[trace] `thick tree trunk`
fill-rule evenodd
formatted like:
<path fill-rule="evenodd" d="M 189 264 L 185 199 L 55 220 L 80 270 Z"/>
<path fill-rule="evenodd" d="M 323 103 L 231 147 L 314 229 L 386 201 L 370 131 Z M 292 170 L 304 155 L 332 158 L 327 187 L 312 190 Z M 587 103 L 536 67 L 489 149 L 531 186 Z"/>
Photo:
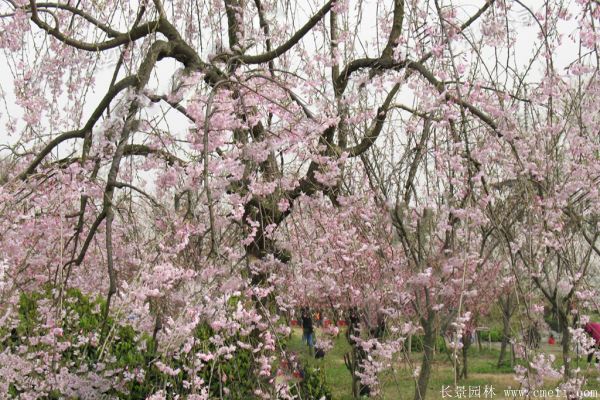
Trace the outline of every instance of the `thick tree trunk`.
<path fill-rule="evenodd" d="M 564 366 L 563 379 L 565 382 L 571 378 L 570 348 L 570 339 L 569 324 L 568 319 L 566 313 L 559 312 L 559 322 L 563 337 L 561 341 L 562 349 L 563 364 Z M 575 393 L 567 393 L 567 400 L 578 400 L 579 396 Z"/>
<path fill-rule="evenodd" d="M 498 361 L 498 368 L 502 365 L 506 356 L 507 348 L 510 343 L 511 337 L 511 332 L 510 323 L 513 312 L 514 312 L 512 303 L 511 293 L 507 294 L 505 299 L 501 298 L 500 303 L 502 313 L 503 321 L 503 330 L 501 346 L 500 353 Z M 512 356 L 513 358 L 513 348 L 511 343 L 511 367 L 513 361 Z"/>
<path fill-rule="evenodd" d="M 352 346 L 352 351 L 344 354 L 344 361 L 347 368 L 351 374 L 352 380 L 352 391 L 354 399 L 358 399 L 364 396 L 369 396 L 371 390 L 369 386 L 362 384 L 360 380 L 359 373 L 363 372 L 362 363 L 366 356 L 365 352 L 354 343 Z"/>
<path fill-rule="evenodd" d="M 463 336 L 462 360 L 462 370 L 461 374 L 462 378 L 467 379 L 468 377 L 468 362 L 467 364 L 468 356 L 468 349 L 470 348 L 471 342 L 471 338 L 469 337 Z"/>
<path fill-rule="evenodd" d="M 564 369 L 563 377 L 565 381 L 571 377 L 570 358 L 570 337 L 568 320 L 565 313 L 559 313 L 559 323 L 561 328 L 562 334 L 562 342 L 561 340 L 562 348 L 562 353 Z"/>
<path fill-rule="evenodd" d="M 356 349 L 354 345 L 352 345 L 352 351 L 348 353 L 344 354 L 344 361 L 347 368 L 351 375 L 352 379 L 352 394 L 354 399 L 358 399 L 360 395 L 359 394 L 360 390 L 359 385 L 359 379 L 356 373 L 357 371 L 358 358 Z"/>
<path fill-rule="evenodd" d="M 415 392 L 414 400 L 425 400 L 433 359 L 433 350 L 435 342 L 435 337 L 432 318 L 430 318 L 426 321 L 422 321 L 422 326 L 424 330 L 423 353 L 422 361 Z"/>
<path fill-rule="evenodd" d="M 359 375 L 357 374 L 361 372 L 361 363 L 365 356 L 364 351 L 360 348 L 352 337 L 360 337 L 360 332 L 358 310 L 351 309 L 348 318 L 348 328 L 346 332 L 346 338 L 352 349 L 352 351 L 344 355 L 344 362 L 352 377 L 352 386 L 353 398 L 357 399 L 364 395 L 368 395 L 370 391 L 369 387 L 361 384 Z"/>

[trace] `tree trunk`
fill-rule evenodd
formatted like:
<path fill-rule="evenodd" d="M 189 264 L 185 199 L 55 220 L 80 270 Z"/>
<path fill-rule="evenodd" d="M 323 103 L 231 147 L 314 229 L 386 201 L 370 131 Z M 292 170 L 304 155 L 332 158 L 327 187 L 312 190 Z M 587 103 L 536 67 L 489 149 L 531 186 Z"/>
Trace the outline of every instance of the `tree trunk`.
<path fill-rule="evenodd" d="M 359 379 L 357 375 L 356 376 L 358 362 L 357 357 L 356 347 L 352 344 L 352 351 L 344 355 L 344 359 L 346 366 L 350 373 L 352 378 L 352 394 L 354 399 L 358 399 L 360 395 L 359 394 L 360 390 L 359 385 Z"/>
<path fill-rule="evenodd" d="M 462 359 L 462 370 L 461 374 L 462 378 L 467 379 L 468 369 L 467 358 L 468 360 L 468 349 L 470 348 L 471 342 L 471 338 L 465 335 L 463 338 Z"/>
<path fill-rule="evenodd" d="M 348 319 L 348 328 L 346 332 L 346 338 L 351 347 L 351 352 L 344 354 L 344 360 L 345 364 L 352 377 L 352 391 L 354 399 L 359 399 L 361 396 L 370 394 L 370 387 L 361 384 L 359 375 L 357 374 L 361 372 L 361 364 L 365 356 L 364 351 L 359 347 L 354 339 L 352 339 L 353 336 L 358 337 L 360 336 L 360 332 L 358 314 L 357 310 L 351 310 Z"/>
<path fill-rule="evenodd" d="M 423 351 L 423 356 L 414 398 L 414 400 L 424 400 L 425 398 L 432 365 L 433 359 L 433 350 L 435 342 L 435 338 L 433 326 L 433 321 L 430 316 L 426 321 L 422 320 L 422 326 L 424 330 Z"/>
<path fill-rule="evenodd" d="M 503 321 L 503 330 L 501 346 L 500 353 L 498 361 L 498 368 L 504 363 L 504 359 L 506 355 L 507 351 L 508 344 L 510 343 L 511 335 L 510 321 L 514 310 L 513 308 L 511 295 L 510 293 L 506 295 L 506 299 L 500 298 L 500 304 L 502 313 Z M 513 362 L 513 347 L 511 343 L 511 367 Z"/>
<path fill-rule="evenodd" d="M 562 346 L 562 353 L 564 369 L 563 377 L 566 382 L 571 376 L 570 359 L 570 337 L 568 320 L 566 314 L 566 313 L 559 312 L 559 323 L 561 328 L 562 334 L 562 338 L 561 342 Z"/>
<path fill-rule="evenodd" d="M 513 368 L 516 362 L 515 347 L 513 343 L 511 343 L 511 359 L 510 363 L 511 368 Z"/>
<path fill-rule="evenodd" d="M 497 366 L 499 367 L 503 364 L 506 353 L 507 347 L 510 341 L 510 314 L 508 309 L 503 306 L 502 308 L 503 316 L 503 332 L 501 346 L 500 353 Z"/>

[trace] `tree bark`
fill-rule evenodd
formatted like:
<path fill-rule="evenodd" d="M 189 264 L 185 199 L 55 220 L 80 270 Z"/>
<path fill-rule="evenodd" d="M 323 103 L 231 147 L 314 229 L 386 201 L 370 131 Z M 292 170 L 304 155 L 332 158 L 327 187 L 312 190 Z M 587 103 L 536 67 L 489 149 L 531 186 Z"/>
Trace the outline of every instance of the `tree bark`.
<path fill-rule="evenodd" d="M 468 365 L 467 361 L 468 357 L 468 349 L 470 348 L 471 342 L 471 338 L 465 335 L 463 338 L 462 359 L 462 370 L 461 374 L 462 378 L 467 379 L 468 377 Z"/>
<path fill-rule="evenodd" d="M 559 312 L 559 322 L 562 333 L 562 338 L 561 342 L 562 346 L 562 353 L 564 369 L 563 377 L 566 382 L 571 376 L 570 359 L 570 336 L 568 319 L 566 313 Z"/>
<path fill-rule="evenodd" d="M 425 400 L 433 359 L 433 350 L 435 342 L 435 338 L 432 318 L 430 317 L 426 320 L 422 320 L 421 323 L 424 330 L 423 353 L 422 361 L 415 392 L 414 400 Z"/>
<path fill-rule="evenodd" d="M 506 350 L 508 345 L 510 341 L 510 321 L 511 317 L 510 306 L 510 297 L 508 297 L 505 304 L 503 300 L 501 302 L 503 318 L 503 332 L 500 353 L 497 366 L 500 367 L 504 363 L 504 359 L 506 355 Z"/>

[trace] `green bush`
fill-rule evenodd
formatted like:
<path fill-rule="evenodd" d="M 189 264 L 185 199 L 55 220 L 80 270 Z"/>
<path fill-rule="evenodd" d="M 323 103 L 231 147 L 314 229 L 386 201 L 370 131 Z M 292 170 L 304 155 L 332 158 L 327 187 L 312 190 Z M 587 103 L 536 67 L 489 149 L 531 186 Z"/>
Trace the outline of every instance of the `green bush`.
<path fill-rule="evenodd" d="M 411 351 L 415 352 L 419 352 L 423 351 L 424 335 L 413 335 L 411 343 Z M 435 346 L 438 351 L 445 351 L 446 345 L 444 338 L 441 336 L 437 336 Z M 408 339 L 405 340 L 405 346 L 408 347 Z"/>
<path fill-rule="evenodd" d="M 113 398 L 134 400 L 144 398 L 162 389 L 168 393 L 168 398 L 189 393 L 189 389 L 184 386 L 184 380 L 192 380 L 185 367 L 193 362 L 185 357 L 174 357 L 158 353 L 153 339 L 149 335 L 137 333 L 132 326 L 118 324 L 110 317 L 105 329 L 112 334 L 103 349 L 101 343 L 65 346 L 60 355 L 60 367 L 66 368 L 72 373 L 79 371 L 95 371 L 101 361 L 105 366 L 104 371 L 115 371 L 110 391 L 103 393 Z M 9 349 L 16 354 L 21 346 L 26 346 L 29 353 L 49 350 L 49 345 L 41 343 L 34 339 L 47 335 L 48 331 L 38 309 L 43 303 L 50 304 L 53 294 L 49 290 L 41 293 L 23 293 L 20 298 L 16 325 L 12 330 L 0 326 L 0 352 Z M 93 336 L 99 337 L 103 327 L 102 315 L 106 302 L 100 298 L 93 300 L 74 289 L 69 289 L 64 295 L 62 307 L 65 312 L 60 343 L 77 343 L 79 338 Z M 252 351 L 238 348 L 230 360 L 220 359 L 216 366 L 221 376 L 228 376 L 227 382 L 222 385 L 229 390 L 228 399 L 240 400 L 254 398 L 253 391 L 257 385 Z M 188 354 L 193 355 L 198 352 L 211 353 L 217 348 L 208 340 L 215 334 L 208 324 L 202 323 L 195 330 L 196 344 Z M 196 372 L 206 383 L 210 383 L 209 392 L 211 398 L 220 396 L 222 388 L 218 374 L 208 367 Z M 305 390 L 319 391 L 319 378 L 314 371 L 310 371 Z M 179 375 L 171 376 L 160 371 L 155 364 L 159 360 L 173 369 L 180 369 Z M 124 374 L 142 370 L 145 377 L 141 380 L 124 381 Z M 64 398 L 64 394 L 54 389 L 46 398 L 50 400 Z M 18 397 L 20 392 L 15 384 L 9 386 L 11 397 Z M 231 337 L 226 340 L 226 345 L 235 344 L 239 338 Z M 33 379 L 44 379 L 39 375 Z"/>
<path fill-rule="evenodd" d="M 297 384 L 291 388 L 291 393 L 304 399 L 322 399 L 331 400 L 332 398 L 331 392 L 327 385 L 325 374 L 320 368 L 306 367 L 304 370 L 304 378 Z"/>
<path fill-rule="evenodd" d="M 57 342 L 62 344 L 58 367 L 63 368 L 74 374 L 84 374 L 88 371 L 95 371 L 101 361 L 106 366 L 104 371 L 130 371 L 146 367 L 154 357 L 152 341 L 147 335 L 138 335 L 132 327 L 117 324 L 111 317 L 106 323 L 106 331 L 112 331 L 112 340 L 108 340 L 104 349 L 98 339 L 103 326 L 102 313 L 106 304 L 103 299 L 92 300 L 76 289 L 67 289 L 63 296 L 62 305 L 63 315 L 62 324 L 56 328 L 62 328 L 62 334 L 57 338 Z M 42 292 L 20 294 L 16 326 L 9 331 L 6 327 L 0 328 L 0 351 L 10 350 L 14 354 L 20 353 L 19 349 L 26 348 L 28 353 L 51 351 L 52 346 L 37 340 L 49 333 L 50 328 L 46 327 L 39 310 L 41 306 L 52 304 L 53 298 L 51 289 Z M 123 399 L 134 398 L 114 388 L 105 394 Z M 64 394 L 54 389 L 48 394 L 47 399 L 64 398 Z M 10 385 L 12 396 L 19 396 L 16 382 Z M 43 377 L 32 373 L 29 379 L 43 379 Z M 97 344 L 89 338 L 96 337 Z M 141 353 L 140 348 L 144 348 L 148 350 Z M 115 382 L 120 379 L 119 375 L 115 377 Z"/>
<path fill-rule="evenodd" d="M 556 332 L 561 332 L 561 328 L 558 320 L 554 314 L 550 314 L 552 315 L 545 316 L 544 319 L 550 328 L 552 330 Z"/>
<path fill-rule="evenodd" d="M 503 338 L 503 332 L 501 328 L 491 328 L 489 332 L 490 337 L 489 335 L 491 341 L 494 342 L 502 342 Z M 482 342 L 484 341 L 488 341 L 488 332 L 480 332 Z"/>

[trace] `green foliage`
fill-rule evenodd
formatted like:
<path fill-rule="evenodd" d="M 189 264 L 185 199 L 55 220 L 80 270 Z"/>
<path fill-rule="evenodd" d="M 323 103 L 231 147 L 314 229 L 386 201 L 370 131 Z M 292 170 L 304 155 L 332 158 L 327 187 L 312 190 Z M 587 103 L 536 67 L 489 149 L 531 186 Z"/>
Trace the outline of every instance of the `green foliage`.
<path fill-rule="evenodd" d="M 544 319 L 550 328 L 552 330 L 556 332 L 561 332 L 561 328 L 558 319 L 555 314 L 551 314 L 544 316 Z"/>
<path fill-rule="evenodd" d="M 492 342 L 502 342 L 503 338 L 503 330 L 500 328 L 491 328 L 489 332 L 489 337 Z M 486 332 L 480 332 L 482 342 L 484 341 L 488 341 L 488 333 Z"/>
<path fill-rule="evenodd" d="M 211 353 L 217 350 L 217 346 L 208 340 L 216 334 L 207 323 L 200 323 L 195 330 L 195 344 L 189 352 L 188 356 L 170 357 L 150 351 L 144 354 L 138 354 L 138 358 L 132 358 L 120 357 L 121 361 L 129 361 L 121 366 L 130 370 L 135 367 L 146 367 L 145 379 L 141 382 L 133 381 L 129 389 L 129 395 L 119 397 L 130 400 L 144 398 L 161 389 L 165 390 L 169 399 L 174 398 L 174 395 L 189 394 L 190 390 L 184 383 L 193 379 L 186 367 L 195 362 L 190 358 L 197 353 Z M 229 360 L 219 359 L 218 363 L 212 363 L 196 372 L 197 376 L 209 385 L 210 398 L 219 398 L 225 387 L 229 392 L 226 398 L 233 400 L 251 399 L 255 397 L 253 393 L 256 383 L 254 372 L 253 356 L 251 351 L 238 348 Z M 180 371 L 177 375 L 173 376 L 161 372 L 154 362 L 158 359 L 174 370 Z M 129 354 L 129 347 L 121 347 L 114 350 Z M 232 344 L 236 342 L 238 337 L 227 338 L 226 344 Z"/>
<path fill-rule="evenodd" d="M 335 369 L 324 367 L 323 360 L 316 360 L 313 354 L 301 352 L 300 357 L 298 360 L 303 372 L 303 379 L 295 383 L 290 386 L 290 393 L 297 396 L 302 399 L 319 399 L 323 398 L 328 400 L 333 398 L 326 373 L 334 371 Z M 293 334 L 289 336 L 280 337 L 281 346 L 287 351 L 298 353 L 300 348 L 303 350 L 307 350 L 306 344 L 302 343 L 298 336 Z M 331 351 L 327 353 L 325 357 L 329 359 L 333 357 L 342 357 L 343 351 L 346 351 L 347 341 L 341 334 L 335 341 L 337 345 Z M 345 370 L 341 374 L 342 378 L 349 376 Z"/>
<path fill-rule="evenodd" d="M 233 358 L 219 363 L 218 370 L 211 373 L 211 369 L 207 368 L 203 369 L 200 374 L 202 378 L 206 382 L 210 382 L 210 389 L 211 397 L 220 397 L 221 387 L 222 383 L 215 376 L 227 376 L 227 388 L 230 392 L 229 399 L 239 399 L 254 398 L 253 391 L 256 384 L 256 379 L 253 374 L 253 356 L 252 351 L 238 348 L 235 353 Z M 195 336 L 198 340 L 198 346 L 189 353 L 202 352 L 206 353 L 215 351 L 216 347 L 209 340 L 215 333 L 207 323 L 203 323 L 197 327 Z M 234 337 L 227 340 L 234 343 L 238 338 Z"/>
<path fill-rule="evenodd" d="M 323 399 L 331 400 L 332 396 L 331 392 L 327 385 L 325 374 L 321 368 L 307 366 L 304 370 L 304 378 L 298 383 L 291 388 L 291 393 L 300 397 L 300 398 L 317 399 Z"/>
<path fill-rule="evenodd" d="M 29 353 L 49 351 L 53 351 L 54 345 L 37 340 L 48 334 L 50 329 L 43 318 L 43 307 L 46 313 L 53 313 L 59 303 L 63 314 L 62 325 L 56 327 L 62 329 L 62 334 L 56 338 L 61 348 L 58 368 L 66 368 L 72 373 L 79 371 L 95 371 L 100 363 L 105 364 L 105 369 L 117 372 L 115 383 L 122 378 L 118 373 L 146 367 L 155 354 L 140 351 L 141 348 L 151 348 L 151 338 L 146 335 L 138 335 L 132 327 L 116 324 L 112 317 L 106 321 L 107 329 L 110 335 L 106 342 L 100 343 L 100 334 L 103 325 L 102 314 L 105 303 L 102 298 L 92 299 L 75 289 L 67 289 L 58 303 L 51 290 L 48 289 L 42 292 L 20 294 L 16 325 L 9 333 L 5 327 L 0 328 L 0 352 L 9 349 L 14 353 L 20 347 L 27 348 Z M 63 394 L 54 389 L 48 395 L 48 399 L 64 398 Z M 131 398 L 127 395 L 114 389 L 107 394 L 121 398 Z M 15 385 L 10 385 L 10 396 L 18 396 L 19 392 Z"/>
<path fill-rule="evenodd" d="M 415 352 L 419 352 L 423 351 L 424 335 L 413 335 L 411 342 L 411 351 Z M 444 338 L 440 336 L 436 337 L 436 341 L 435 345 L 437 350 L 441 351 L 445 351 L 446 345 Z M 408 340 L 407 338 L 404 345 L 408 347 Z"/>
<path fill-rule="evenodd" d="M 60 352 L 60 367 L 66 367 L 72 373 L 79 370 L 95 371 L 100 363 L 105 364 L 104 371 L 114 372 L 114 385 L 106 395 L 125 400 L 145 398 L 158 390 L 165 390 L 169 397 L 190 393 L 183 381 L 192 380 L 186 367 L 195 361 L 190 358 L 197 353 L 212 353 L 218 349 L 209 339 L 216 334 L 207 323 L 200 324 L 195 330 L 195 344 L 189 352 L 179 357 L 157 353 L 154 341 L 149 335 L 136 332 L 132 326 L 119 324 L 111 317 L 106 322 L 105 332 L 109 332 L 106 340 L 101 342 L 100 336 L 104 324 L 102 318 L 105 302 L 102 298 L 92 299 L 75 289 L 69 289 L 64 293 L 61 305 L 63 312 L 62 335 L 57 339 L 62 343 L 70 343 Z M 24 293 L 20 296 L 16 326 L 11 330 L 0 326 L 0 352 L 8 348 L 15 352 L 21 346 L 26 346 L 29 352 L 50 351 L 50 345 L 34 340 L 48 334 L 49 330 L 42 319 L 42 307 L 53 307 L 54 297 L 51 290 L 38 293 Z M 230 360 L 220 358 L 218 362 L 204 368 L 197 372 L 198 377 L 209 383 L 210 397 L 218 397 L 225 386 L 229 391 L 228 399 L 239 400 L 252 398 L 256 382 L 253 355 L 250 350 L 237 349 Z M 175 377 L 164 373 L 155 365 L 159 360 L 171 368 L 180 371 Z M 143 379 L 124 380 L 124 375 L 142 371 Z M 56 390 L 48 394 L 48 399 L 64 398 L 63 394 Z M 17 397 L 20 393 L 15 385 L 9 385 L 11 397 Z M 239 337 L 226 338 L 226 344 L 235 344 Z M 123 383 L 122 390 L 116 389 L 118 382 Z M 311 385 L 317 387 L 315 378 L 311 378 Z"/>

